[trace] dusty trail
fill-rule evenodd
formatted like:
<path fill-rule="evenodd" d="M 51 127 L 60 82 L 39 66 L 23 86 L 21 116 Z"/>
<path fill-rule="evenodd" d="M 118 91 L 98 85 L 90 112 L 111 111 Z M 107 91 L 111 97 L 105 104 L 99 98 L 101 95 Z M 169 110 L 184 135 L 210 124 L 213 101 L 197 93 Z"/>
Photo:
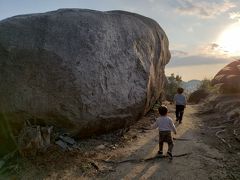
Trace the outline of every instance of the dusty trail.
<path fill-rule="evenodd" d="M 239 156 L 240 150 L 235 141 L 234 136 L 232 142 L 225 138 L 226 133 L 221 135 L 229 143 L 237 146 L 229 150 L 228 146 L 217 138 L 215 134 L 220 129 L 213 129 L 208 126 L 216 127 L 218 122 L 223 119 L 219 113 L 199 113 L 202 111 L 199 105 L 188 105 L 185 111 L 183 122 L 180 126 L 176 123 L 178 133 L 174 138 L 182 140 L 174 140 L 174 144 L 173 155 L 179 156 L 186 153 L 190 153 L 180 157 L 176 157 L 171 161 L 167 158 L 160 158 L 150 159 L 156 157 L 158 149 L 158 130 L 143 130 L 143 128 L 149 125 L 152 114 L 151 113 L 132 126 L 129 131 L 121 133 L 121 135 L 114 135 L 114 133 L 84 140 L 78 142 L 81 147 L 79 150 L 75 150 L 64 152 L 57 149 L 57 146 L 53 146 L 49 152 L 32 160 L 26 160 L 19 179 L 44 179 L 48 180 L 57 179 L 102 179 L 110 180 L 129 179 L 184 180 L 204 180 L 209 179 L 214 180 L 231 179 L 235 180 L 240 178 L 239 164 L 240 160 Z M 174 107 L 168 106 L 170 110 L 169 114 L 174 120 Z M 165 145 L 164 154 L 166 150 L 167 145 Z"/>
<path fill-rule="evenodd" d="M 104 173 L 98 176 L 99 179 L 172 179 L 191 180 L 198 179 L 196 180 L 207 179 L 226 179 L 227 177 L 223 164 L 224 154 L 222 154 L 216 149 L 209 146 L 205 143 L 205 138 L 206 138 L 202 124 L 202 120 L 196 116 L 197 106 L 188 106 L 185 112 L 183 122 L 180 126 L 176 123 L 178 133 L 175 138 L 191 139 L 187 141 L 174 140 L 175 144 L 173 154 L 192 153 L 189 155 L 181 157 L 176 157 L 171 161 L 167 158 L 158 159 L 145 162 L 129 162 L 113 164 L 115 170 L 114 172 Z M 113 151 L 111 160 L 116 161 L 120 161 L 128 159 L 144 159 L 156 156 L 158 149 L 158 134 L 157 130 L 150 130 L 142 134 L 137 139 L 128 146 Z M 174 120 L 174 114 L 170 113 L 170 115 Z M 172 112 L 175 110 L 171 109 L 170 111 Z M 166 147 L 164 151 L 166 152 Z"/>

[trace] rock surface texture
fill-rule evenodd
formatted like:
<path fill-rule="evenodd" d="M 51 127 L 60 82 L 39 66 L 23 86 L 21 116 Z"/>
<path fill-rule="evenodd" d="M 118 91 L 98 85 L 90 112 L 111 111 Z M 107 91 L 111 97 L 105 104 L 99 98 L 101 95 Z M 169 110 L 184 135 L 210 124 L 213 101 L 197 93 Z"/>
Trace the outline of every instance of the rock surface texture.
<path fill-rule="evenodd" d="M 207 90 L 203 89 L 199 89 L 195 91 L 189 95 L 188 100 L 189 103 L 194 103 L 196 104 L 200 102 L 200 101 L 205 99 L 209 94 L 209 92 Z"/>
<path fill-rule="evenodd" d="M 74 135 L 85 136 L 106 132 L 127 126 L 137 120 L 150 109 L 153 104 L 158 98 L 163 90 L 165 79 L 164 69 L 170 58 L 167 36 L 159 25 L 151 19 L 140 15 L 122 11 L 115 11 L 103 12 L 90 10 L 72 9 L 62 9 L 55 11 L 38 14 L 20 15 L 0 21 L 0 111 L 13 126 L 17 126 L 27 119 L 33 122 L 56 126 Z"/>
<path fill-rule="evenodd" d="M 240 60 L 238 60 L 231 63 L 226 66 L 221 70 L 217 73 L 212 82 L 213 84 L 219 86 L 221 91 L 224 93 L 239 93 L 240 91 Z"/>

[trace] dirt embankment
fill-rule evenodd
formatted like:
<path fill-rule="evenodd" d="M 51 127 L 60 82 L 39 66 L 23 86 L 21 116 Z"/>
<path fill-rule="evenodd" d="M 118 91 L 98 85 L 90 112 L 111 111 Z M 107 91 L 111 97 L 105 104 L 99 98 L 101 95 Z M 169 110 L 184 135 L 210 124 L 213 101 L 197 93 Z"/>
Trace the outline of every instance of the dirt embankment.
<path fill-rule="evenodd" d="M 205 132 L 204 131 L 205 136 L 213 137 L 211 138 L 206 138 L 206 143 L 217 149 L 224 154 L 225 161 L 224 162 L 224 167 L 227 171 L 230 179 L 240 179 L 240 170 L 239 166 L 240 162 L 240 94 L 226 94 L 224 95 L 215 95 L 211 96 L 207 99 L 205 101 L 202 105 L 198 107 L 198 112 L 196 115 L 201 118 L 204 126 L 202 128 Z"/>

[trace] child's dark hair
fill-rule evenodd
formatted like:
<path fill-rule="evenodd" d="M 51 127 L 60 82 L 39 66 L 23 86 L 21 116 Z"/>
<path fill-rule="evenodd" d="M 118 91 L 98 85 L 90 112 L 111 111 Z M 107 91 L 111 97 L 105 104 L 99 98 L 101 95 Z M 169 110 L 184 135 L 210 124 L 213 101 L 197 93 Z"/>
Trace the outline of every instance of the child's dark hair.
<path fill-rule="evenodd" d="M 168 110 L 168 109 L 165 105 L 161 105 L 163 106 L 160 106 L 158 110 L 160 115 L 163 116 L 165 116 L 167 114 Z"/>
<path fill-rule="evenodd" d="M 177 89 L 177 91 L 180 95 L 181 94 L 184 92 L 184 89 L 180 87 L 180 88 Z"/>

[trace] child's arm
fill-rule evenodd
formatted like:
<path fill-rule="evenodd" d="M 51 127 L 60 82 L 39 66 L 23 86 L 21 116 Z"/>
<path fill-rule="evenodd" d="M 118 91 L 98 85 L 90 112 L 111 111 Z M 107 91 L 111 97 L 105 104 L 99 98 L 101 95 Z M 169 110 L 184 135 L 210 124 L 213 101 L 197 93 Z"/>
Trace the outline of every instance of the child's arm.
<path fill-rule="evenodd" d="M 175 93 L 173 100 L 174 105 L 176 102 L 176 95 Z"/>
<path fill-rule="evenodd" d="M 177 134 L 176 128 L 171 118 L 170 120 L 170 125 L 172 129 L 172 131 L 175 133 L 173 134 Z"/>
<path fill-rule="evenodd" d="M 184 97 L 185 101 L 184 108 L 186 108 L 187 100 L 185 95 Z"/>

